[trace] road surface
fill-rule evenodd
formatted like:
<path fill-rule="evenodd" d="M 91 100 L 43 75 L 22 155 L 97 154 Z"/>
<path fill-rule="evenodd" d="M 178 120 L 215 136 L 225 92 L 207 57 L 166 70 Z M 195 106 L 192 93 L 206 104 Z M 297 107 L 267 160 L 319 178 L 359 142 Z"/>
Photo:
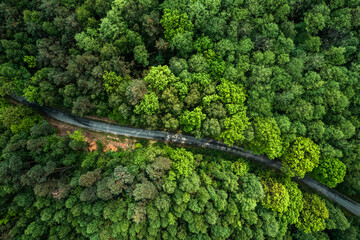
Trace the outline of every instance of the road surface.
<path fill-rule="evenodd" d="M 19 97 L 13 96 L 13 98 L 22 103 L 36 109 L 45 114 L 57 120 L 80 127 L 96 131 L 109 133 L 131 137 L 164 141 L 183 144 L 194 145 L 227 152 L 255 161 L 259 163 L 278 170 L 282 167 L 281 163 L 267 158 L 266 156 L 254 154 L 252 151 L 246 151 L 242 148 L 237 146 L 229 146 L 223 143 L 213 140 L 198 138 L 191 136 L 170 133 L 166 132 L 141 129 L 120 126 L 107 123 L 74 116 L 70 114 L 62 112 L 52 108 L 44 106 L 40 106 L 35 103 L 30 103 L 26 101 L 24 97 Z M 360 217 L 360 204 L 350 199 L 314 180 L 305 176 L 303 179 L 297 179 L 299 181 L 315 190 L 330 200 L 336 202 L 350 212 Z"/>

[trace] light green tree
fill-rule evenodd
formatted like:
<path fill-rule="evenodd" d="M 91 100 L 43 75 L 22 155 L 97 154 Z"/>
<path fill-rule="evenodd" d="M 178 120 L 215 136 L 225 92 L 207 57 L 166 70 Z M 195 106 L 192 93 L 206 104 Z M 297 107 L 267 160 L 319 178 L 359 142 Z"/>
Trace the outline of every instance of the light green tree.
<path fill-rule="evenodd" d="M 224 119 L 224 128 L 225 128 L 220 135 L 220 139 L 225 143 L 231 145 L 232 145 L 237 142 L 239 142 L 245 139 L 244 132 L 249 125 L 250 125 L 249 120 L 249 119 L 246 115 L 246 111 L 242 111 L 230 117 Z"/>
<path fill-rule="evenodd" d="M 149 72 L 144 79 L 148 84 L 150 89 L 154 91 L 163 91 L 168 84 L 168 83 L 172 83 L 176 82 L 177 78 L 175 76 L 168 67 L 167 65 L 163 66 L 152 67 Z"/>
<path fill-rule="evenodd" d="M 314 143 L 311 139 L 302 137 L 298 137 L 294 143 L 290 147 L 285 154 L 283 158 L 284 171 L 291 176 L 297 176 L 303 178 L 306 172 L 310 172 L 319 164 L 320 150 L 318 145 Z"/>
<path fill-rule="evenodd" d="M 134 112 L 137 114 L 146 113 L 144 114 L 152 115 L 156 113 L 159 108 L 159 103 L 157 95 L 153 92 L 150 93 L 143 96 L 145 97 L 141 100 L 140 104 L 136 105 L 135 108 Z"/>
<path fill-rule="evenodd" d="M 187 31 L 192 31 L 193 27 L 193 25 L 189 19 L 189 18 L 186 13 L 181 13 L 180 14 L 178 10 L 164 9 L 164 14 L 161 19 L 160 22 L 165 30 L 164 33 L 165 37 L 169 42 L 176 34 L 181 33 L 183 33 Z"/>
<path fill-rule="evenodd" d="M 240 84 L 236 84 L 227 80 L 223 79 L 221 79 L 221 83 L 217 87 L 218 95 L 224 104 L 242 104 L 245 102 L 246 98 L 245 91 L 244 87 Z"/>
<path fill-rule="evenodd" d="M 280 213 L 283 213 L 287 211 L 289 204 L 290 197 L 286 187 L 274 179 L 272 178 L 268 178 L 261 181 L 262 182 L 265 195 L 265 198 L 261 200 L 262 202 L 265 207 L 271 209 Z"/>
<path fill-rule="evenodd" d="M 103 85 L 107 93 L 110 94 L 116 91 L 116 90 L 124 80 L 129 80 L 126 78 L 124 78 L 120 76 L 116 75 L 116 73 L 112 71 L 109 72 L 105 70 L 104 72 L 103 79 Z"/>
<path fill-rule="evenodd" d="M 192 153 L 183 148 L 179 148 L 175 149 L 170 150 L 170 159 L 172 160 L 172 164 L 171 167 L 175 173 L 178 179 L 182 176 L 187 177 L 191 175 L 194 171 L 196 166 L 195 164 L 196 164 L 194 157 Z M 171 175 L 170 173 L 169 176 Z"/>
<path fill-rule="evenodd" d="M 289 178 L 284 178 L 286 179 L 281 179 L 281 183 L 284 185 L 287 190 L 289 194 L 289 204 L 287 210 L 281 214 L 281 217 L 286 220 L 288 224 L 294 224 L 298 222 L 300 214 L 303 208 L 303 195 L 297 184 Z"/>
<path fill-rule="evenodd" d="M 253 122 L 254 130 L 254 136 L 253 140 L 249 144 L 252 149 L 256 152 L 261 154 L 265 154 L 271 159 L 277 158 L 277 157 L 281 156 L 283 147 L 282 146 L 281 132 L 276 122 L 273 118 L 266 118 L 268 119 L 260 118 L 255 118 Z"/>
<path fill-rule="evenodd" d="M 301 211 L 299 220 L 296 224 L 296 227 L 302 230 L 307 233 L 324 230 L 326 227 L 325 219 L 329 218 L 329 213 L 324 201 L 317 195 L 309 193 L 304 193 L 303 198 L 304 202 L 304 206 L 302 211 Z"/>
<path fill-rule="evenodd" d="M 185 132 L 190 132 L 201 128 L 202 121 L 205 120 L 206 116 L 203 112 L 202 114 L 202 109 L 201 107 L 197 107 L 192 111 L 190 111 L 186 110 L 182 116 L 180 118 L 180 124 L 182 124 Z"/>

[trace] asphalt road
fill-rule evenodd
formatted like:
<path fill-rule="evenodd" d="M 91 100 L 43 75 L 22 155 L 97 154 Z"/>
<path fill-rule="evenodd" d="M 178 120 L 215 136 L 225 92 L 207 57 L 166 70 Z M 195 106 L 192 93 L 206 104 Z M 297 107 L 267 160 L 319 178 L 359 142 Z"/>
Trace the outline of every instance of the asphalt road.
<path fill-rule="evenodd" d="M 267 158 L 266 156 L 254 154 L 252 151 L 246 151 L 242 148 L 237 146 L 229 146 L 223 143 L 213 140 L 198 138 L 191 136 L 170 133 L 166 132 L 141 129 L 120 126 L 107 123 L 74 116 L 70 114 L 62 112 L 52 108 L 28 102 L 22 97 L 17 97 L 13 96 L 13 98 L 22 103 L 28 105 L 57 120 L 80 127 L 96 131 L 109 133 L 131 137 L 171 142 L 199 146 L 227 152 L 255 161 L 259 163 L 278 170 L 282 167 L 281 163 Z M 316 191 L 330 200 L 337 203 L 350 212 L 360 217 L 360 204 L 310 178 L 306 177 L 298 180 Z"/>

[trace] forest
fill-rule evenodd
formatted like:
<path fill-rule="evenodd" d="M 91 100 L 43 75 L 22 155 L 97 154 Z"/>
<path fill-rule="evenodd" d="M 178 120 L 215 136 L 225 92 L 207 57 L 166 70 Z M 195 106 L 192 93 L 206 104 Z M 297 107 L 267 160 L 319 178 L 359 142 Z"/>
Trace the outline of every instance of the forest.
<path fill-rule="evenodd" d="M 360 220 L 302 186 L 293 179 L 309 176 L 355 200 L 360 198 L 360 53 L 358 49 L 360 30 L 360 0 L 70 0 L 2 0 L 0 4 L 0 188 L 0 236 L 4 239 L 247 239 L 360 239 Z M 23 95 L 28 101 L 68 111 L 75 115 L 107 118 L 121 125 L 172 132 L 219 140 L 229 145 L 237 145 L 283 164 L 282 172 L 278 173 L 226 154 L 201 152 L 177 146 L 138 144 L 135 150 L 103 153 L 100 141 L 98 151 L 88 152 L 81 130 L 70 133 L 65 137 L 58 136 L 56 130 L 36 112 L 24 106 L 14 106 L 6 101 L 11 94 Z"/>
<path fill-rule="evenodd" d="M 286 239 L 304 240 L 357 239 L 359 229 L 360 219 L 342 212 L 340 208 L 315 194 L 302 188 L 288 176 L 256 166 L 243 159 L 220 152 L 203 153 L 196 150 L 169 146 L 162 144 L 151 145 L 138 142 L 135 149 L 113 152 L 104 152 L 102 142 L 97 142 L 98 147 L 97 151 L 90 152 L 86 150 L 86 144 L 83 134 L 78 130 L 63 137 L 58 135 L 55 128 L 34 111 L 24 106 L 14 106 L 3 100 L 0 112 L 1 133 L 0 138 L 1 159 L 0 166 L 0 196 L 1 210 L 0 230 L 3 239 L 48 239 L 52 240 L 65 239 L 90 239 L 94 240 L 129 239 Z"/>

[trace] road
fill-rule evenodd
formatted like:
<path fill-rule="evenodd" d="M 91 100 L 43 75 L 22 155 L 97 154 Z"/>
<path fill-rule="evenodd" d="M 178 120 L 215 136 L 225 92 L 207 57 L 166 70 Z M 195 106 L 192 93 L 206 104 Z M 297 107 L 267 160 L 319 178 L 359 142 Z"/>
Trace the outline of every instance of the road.
<path fill-rule="evenodd" d="M 156 131 L 141 129 L 120 126 L 107 123 L 74 116 L 70 114 L 59 111 L 53 108 L 39 105 L 35 103 L 30 103 L 25 100 L 25 98 L 13 96 L 13 98 L 22 103 L 38 110 L 54 119 L 76 126 L 100 132 L 112 133 L 113 134 L 139 138 L 156 140 L 183 144 L 194 145 L 213 149 L 223 151 L 240 156 L 244 158 L 252 160 L 264 165 L 279 170 L 282 166 L 280 162 L 274 161 L 269 159 L 265 156 L 256 154 L 250 151 L 246 151 L 242 148 L 237 146 L 229 146 L 223 143 L 213 140 L 198 138 L 191 136 L 176 134 L 160 131 Z M 360 216 L 360 204 L 314 180 L 305 176 L 305 178 L 298 180 L 316 191 L 330 200 L 337 203 L 350 212 L 357 216 Z"/>

